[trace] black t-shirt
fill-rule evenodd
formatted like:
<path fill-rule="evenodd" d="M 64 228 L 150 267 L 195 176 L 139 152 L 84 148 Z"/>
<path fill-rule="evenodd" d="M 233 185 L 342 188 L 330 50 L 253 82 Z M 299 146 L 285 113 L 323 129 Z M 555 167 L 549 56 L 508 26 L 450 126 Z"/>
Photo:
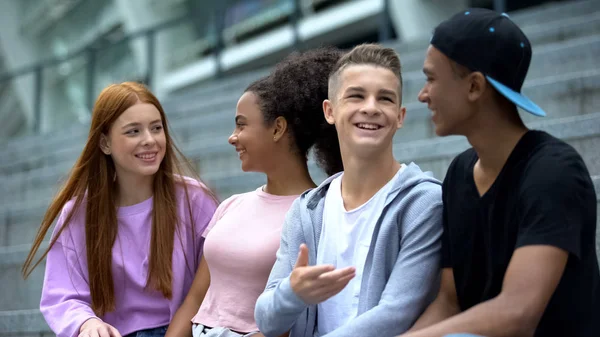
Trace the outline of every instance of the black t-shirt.
<path fill-rule="evenodd" d="M 514 250 L 527 245 L 549 245 L 558 247 L 570 253 L 564 274 L 544 313 L 536 332 L 536 336 L 600 336 L 600 277 L 595 248 L 596 222 L 596 194 L 588 171 L 580 155 L 568 144 L 544 132 L 538 131 L 528 131 L 521 139 L 512 152 L 496 180 L 487 192 L 480 197 L 473 178 L 473 169 L 478 157 L 473 149 L 467 150 L 452 161 L 443 185 L 444 217 L 444 233 L 442 239 L 442 264 L 444 268 L 453 268 L 459 305 L 463 311 L 482 302 L 492 299 L 500 293 L 504 276 Z"/>

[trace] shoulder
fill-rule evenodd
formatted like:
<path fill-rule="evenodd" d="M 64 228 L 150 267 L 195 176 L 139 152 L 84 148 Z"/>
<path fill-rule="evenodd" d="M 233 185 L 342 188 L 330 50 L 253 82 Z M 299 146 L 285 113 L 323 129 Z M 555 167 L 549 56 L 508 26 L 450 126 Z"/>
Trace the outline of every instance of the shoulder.
<path fill-rule="evenodd" d="M 63 206 L 58 219 L 57 223 L 57 227 L 67 225 L 65 222 L 70 214 L 73 213 L 69 223 L 77 226 L 82 225 L 80 226 L 86 225 L 81 221 L 85 221 L 86 205 L 86 198 L 84 197 L 82 201 L 77 206 L 77 199 L 75 198 L 71 199 Z"/>
<path fill-rule="evenodd" d="M 539 132 L 540 141 L 524 159 L 526 162 L 523 167 L 524 167 L 521 184 L 521 188 L 538 187 L 545 186 L 546 189 L 551 189 L 568 186 L 575 187 L 579 183 L 591 184 L 587 168 L 581 156 L 571 145 L 544 132 Z"/>
<path fill-rule="evenodd" d="M 395 196 L 392 207 L 393 211 L 397 216 L 399 221 L 403 227 L 410 227 L 424 219 L 441 217 L 442 211 L 442 189 L 441 184 L 438 180 L 423 172 L 412 177 L 412 182 L 402 191 Z"/>
<path fill-rule="evenodd" d="M 577 151 L 569 144 L 546 133 L 541 132 L 539 143 L 535 146 L 527 160 L 526 168 L 530 170 L 534 169 L 539 170 L 561 170 L 567 168 L 572 168 L 583 164 L 583 160 Z"/>
<path fill-rule="evenodd" d="M 218 213 L 222 214 L 233 209 L 234 209 L 245 202 L 250 200 L 256 197 L 255 192 L 253 191 L 237 194 L 232 195 L 221 202 L 218 208 Z"/>
<path fill-rule="evenodd" d="M 85 228 L 86 198 L 83 199 L 80 204 L 76 207 L 77 203 L 75 197 L 66 203 L 62 208 L 55 225 L 52 235 L 53 237 L 57 235 L 59 230 L 64 227 L 64 229 L 60 235 L 59 240 L 63 245 L 71 247 L 74 245 L 66 243 L 73 242 L 85 242 Z M 74 241 L 73 237 L 80 238 Z M 70 240 L 66 240 L 67 236 L 71 238 Z M 67 218 L 72 214 L 71 219 Z"/>
<path fill-rule="evenodd" d="M 395 186 L 401 190 L 395 198 L 399 200 L 402 203 L 407 203 L 412 204 L 416 202 L 431 203 L 441 202 L 442 188 L 441 182 L 433 176 L 432 172 L 423 172 L 420 167 L 413 163 L 411 163 L 396 178 Z"/>
<path fill-rule="evenodd" d="M 214 214 L 212 221 L 212 223 L 215 223 L 225 216 L 227 213 L 234 212 L 244 212 L 245 207 L 250 207 L 248 208 L 256 207 L 256 201 L 260 198 L 256 195 L 256 191 L 244 192 L 246 193 L 235 194 L 227 198 L 222 202 L 218 206 Z"/>
<path fill-rule="evenodd" d="M 469 148 L 458 155 L 452 160 L 448 168 L 446 176 L 445 181 L 451 179 L 463 176 L 466 171 L 470 168 L 477 159 L 477 154 L 473 148 Z"/>
<path fill-rule="evenodd" d="M 188 200 L 192 209 L 201 209 L 208 212 L 213 213 L 218 204 L 218 201 L 210 189 L 202 182 L 192 178 L 183 176 L 176 180 L 176 191 L 179 202 L 185 204 Z"/>
<path fill-rule="evenodd" d="M 318 185 L 317 187 L 309 189 L 302 193 L 298 199 L 298 204 L 306 205 L 320 202 L 324 199 L 327 193 L 332 182 L 337 179 L 341 179 L 341 177 L 344 172 L 343 171 L 335 174 L 327 178 Z"/>
<path fill-rule="evenodd" d="M 440 184 L 432 181 L 423 181 L 414 186 L 399 200 L 398 207 L 403 206 L 404 209 L 418 216 L 422 211 L 427 210 L 433 211 L 437 208 L 442 206 L 442 188 Z"/>
<path fill-rule="evenodd" d="M 408 194 L 413 196 L 418 199 L 429 199 L 432 201 L 441 201 L 442 189 L 441 182 L 434 180 L 423 180 L 409 189 Z"/>

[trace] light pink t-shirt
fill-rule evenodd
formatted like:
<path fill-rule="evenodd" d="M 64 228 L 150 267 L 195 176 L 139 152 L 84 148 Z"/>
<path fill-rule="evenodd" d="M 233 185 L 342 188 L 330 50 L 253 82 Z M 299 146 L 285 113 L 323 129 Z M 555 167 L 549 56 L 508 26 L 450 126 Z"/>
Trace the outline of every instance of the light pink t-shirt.
<path fill-rule="evenodd" d="M 260 188 L 252 192 L 232 196 L 223 202 L 218 208 L 205 232 L 204 256 L 209 268 L 211 281 L 210 286 L 199 310 L 191 321 L 210 327 L 225 327 L 238 332 L 246 332 L 259 331 L 253 315 L 256 301 L 265 288 L 271 269 L 275 262 L 285 216 L 297 196 L 277 196 L 266 193 Z"/>

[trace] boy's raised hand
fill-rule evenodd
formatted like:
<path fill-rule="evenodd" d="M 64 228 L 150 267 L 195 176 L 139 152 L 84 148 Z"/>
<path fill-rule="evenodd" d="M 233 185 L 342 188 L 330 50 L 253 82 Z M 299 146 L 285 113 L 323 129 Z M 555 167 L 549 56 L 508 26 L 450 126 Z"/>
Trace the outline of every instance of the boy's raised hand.
<path fill-rule="evenodd" d="M 291 286 L 296 295 L 302 299 L 306 304 L 317 304 L 323 302 L 328 299 L 337 294 L 346 286 L 351 279 L 355 277 L 355 267 L 349 267 L 338 269 L 331 265 L 308 266 L 308 249 L 306 245 L 302 243 L 295 266 L 291 274 L 290 279 Z"/>

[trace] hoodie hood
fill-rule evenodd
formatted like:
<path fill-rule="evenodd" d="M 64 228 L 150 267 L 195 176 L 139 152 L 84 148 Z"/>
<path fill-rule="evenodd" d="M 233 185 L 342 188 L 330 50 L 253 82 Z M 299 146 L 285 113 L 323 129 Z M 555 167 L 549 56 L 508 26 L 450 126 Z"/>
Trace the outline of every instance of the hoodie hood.
<path fill-rule="evenodd" d="M 433 176 L 431 171 L 423 172 L 417 164 L 412 162 L 407 165 L 403 172 L 401 172 L 399 179 L 395 180 L 386 197 L 386 204 L 390 202 L 400 193 L 422 183 L 431 183 L 442 186 L 441 182 Z M 305 201 L 308 208 L 313 209 L 318 205 L 319 201 L 325 197 L 332 180 L 340 176 L 344 172 L 340 172 L 324 180 L 319 186 L 314 189 L 307 191 L 299 197 Z"/>

